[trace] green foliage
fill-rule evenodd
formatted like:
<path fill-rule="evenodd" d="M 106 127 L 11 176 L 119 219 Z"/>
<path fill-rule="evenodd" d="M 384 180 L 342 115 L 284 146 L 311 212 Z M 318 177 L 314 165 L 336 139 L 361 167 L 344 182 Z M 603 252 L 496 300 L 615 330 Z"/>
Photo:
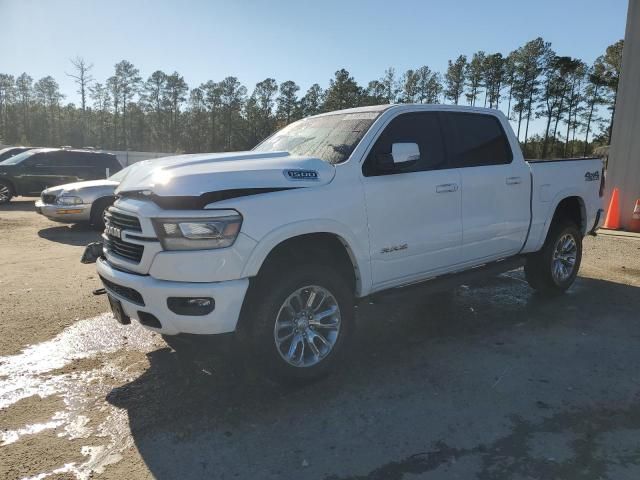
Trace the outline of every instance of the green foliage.
<path fill-rule="evenodd" d="M 144 82 L 134 64 L 124 60 L 114 66 L 114 74 L 102 82 L 95 82 L 91 74 L 92 65 L 81 58 L 71 60 L 72 72 L 68 74 L 76 83 L 81 105 L 66 104 L 55 79 L 48 75 L 35 82 L 26 72 L 16 76 L 0 73 L 0 142 L 8 144 L 95 146 L 103 148 L 174 152 L 194 152 L 250 149 L 277 129 L 302 117 L 345 108 L 392 103 L 436 103 L 448 101 L 457 105 L 464 97 L 470 105 L 501 109 L 513 121 L 527 156 L 554 157 L 591 153 L 594 147 L 608 143 L 615 112 L 615 97 L 621 72 L 622 40 L 612 45 L 589 67 L 578 59 L 557 55 L 542 38 L 536 38 L 507 55 L 480 51 L 450 60 L 444 76 L 425 65 L 397 75 L 393 66 L 386 69 L 382 76 L 361 86 L 346 69 L 337 70 L 325 90 L 316 82 L 300 97 L 300 87 L 291 79 L 278 84 L 273 77 L 257 83 L 250 96 L 237 77 L 230 76 L 218 81 L 210 80 L 190 90 L 183 77 L 177 71 L 169 74 L 157 69 Z M 529 123 L 534 116 L 544 120 L 544 130 L 539 134 L 529 136 Z"/>
<path fill-rule="evenodd" d="M 335 77 L 331 80 L 325 95 L 324 111 L 329 111 L 355 107 L 360 106 L 365 94 L 364 90 L 359 86 L 355 80 L 346 69 L 342 69 L 335 72 Z"/>
<path fill-rule="evenodd" d="M 446 98 L 450 100 L 457 105 L 462 94 L 463 94 L 466 77 L 467 63 L 467 57 L 464 55 L 460 55 L 455 62 L 448 60 L 448 68 L 445 77 L 445 84 L 446 84 L 444 92 Z"/>

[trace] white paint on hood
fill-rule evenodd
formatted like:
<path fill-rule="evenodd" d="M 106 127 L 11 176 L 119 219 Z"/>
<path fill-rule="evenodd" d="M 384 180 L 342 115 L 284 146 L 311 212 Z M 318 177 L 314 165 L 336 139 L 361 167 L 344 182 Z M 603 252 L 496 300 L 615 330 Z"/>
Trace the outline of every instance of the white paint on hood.
<path fill-rule="evenodd" d="M 248 188 L 276 188 L 299 187 L 323 185 L 331 182 L 335 174 L 335 167 L 329 163 L 314 157 L 292 156 L 286 152 L 249 152 L 212 153 L 175 156 L 154 160 L 151 168 L 137 169 L 129 173 L 116 190 L 116 194 L 127 192 L 148 190 L 159 196 L 199 196 L 206 193 L 225 190 Z M 300 170 L 317 172 L 317 178 L 309 179 L 292 179 L 286 173 L 291 170 Z"/>

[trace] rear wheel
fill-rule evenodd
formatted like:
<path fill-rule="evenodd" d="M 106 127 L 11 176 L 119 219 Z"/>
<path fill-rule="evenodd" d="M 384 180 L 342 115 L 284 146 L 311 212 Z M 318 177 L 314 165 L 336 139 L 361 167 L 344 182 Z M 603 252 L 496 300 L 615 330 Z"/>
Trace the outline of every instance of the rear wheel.
<path fill-rule="evenodd" d="M 286 381 L 309 381 L 323 376 L 342 365 L 343 355 L 352 334 L 354 310 L 353 290 L 337 269 L 318 264 L 296 265 L 288 270 L 271 271 L 257 280 L 257 284 L 250 294 L 246 308 L 249 347 L 258 354 L 259 366 L 265 368 L 270 376 Z"/>
<path fill-rule="evenodd" d="M 573 222 L 566 220 L 560 220 L 554 222 L 550 228 L 548 235 L 542 250 L 528 257 L 525 267 L 526 278 L 531 287 L 544 293 L 553 294 L 563 293 L 574 283 L 580 266 L 582 254 L 582 236 L 578 228 Z"/>
<path fill-rule="evenodd" d="M 0 180 L 0 204 L 4 204 L 10 202 L 10 201 L 14 195 L 13 189 L 12 185 L 7 182 Z"/>

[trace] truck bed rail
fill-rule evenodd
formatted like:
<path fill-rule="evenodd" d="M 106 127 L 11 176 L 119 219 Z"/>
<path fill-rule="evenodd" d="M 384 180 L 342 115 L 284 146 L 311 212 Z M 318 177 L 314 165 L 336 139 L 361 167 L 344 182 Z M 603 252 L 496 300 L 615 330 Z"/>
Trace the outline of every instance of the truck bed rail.
<path fill-rule="evenodd" d="M 548 163 L 561 162 L 576 161 L 595 160 L 599 160 L 601 157 L 592 156 L 594 157 L 572 157 L 568 158 L 546 159 L 524 159 L 529 163 Z"/>

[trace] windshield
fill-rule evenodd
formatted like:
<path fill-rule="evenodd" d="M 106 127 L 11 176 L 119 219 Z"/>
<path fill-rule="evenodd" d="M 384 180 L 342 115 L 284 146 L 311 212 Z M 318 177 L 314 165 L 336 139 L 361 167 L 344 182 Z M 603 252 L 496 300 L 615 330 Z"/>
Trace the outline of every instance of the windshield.
<path fill-rule="evenodd" d="M 13 165 L 17 164 L 21 162 L 27 158 L 37 153 L 37 150 L 30 150 L 23 152 L 7 159 L 1 162 L 0 163 L 2 165 Z"/>
<path fill-rule="evenodd" d="M 254 148 L 254 151 L 266 152 L 275 151 L 286 151 L 293 155 L 310 156 L 316 157 L 333 164 L 344 162 L 350 155 L 380 112 L 357 112 L 353 113 L 337 114 L 303 119 L 287 126 L 270 137 Z"/>

